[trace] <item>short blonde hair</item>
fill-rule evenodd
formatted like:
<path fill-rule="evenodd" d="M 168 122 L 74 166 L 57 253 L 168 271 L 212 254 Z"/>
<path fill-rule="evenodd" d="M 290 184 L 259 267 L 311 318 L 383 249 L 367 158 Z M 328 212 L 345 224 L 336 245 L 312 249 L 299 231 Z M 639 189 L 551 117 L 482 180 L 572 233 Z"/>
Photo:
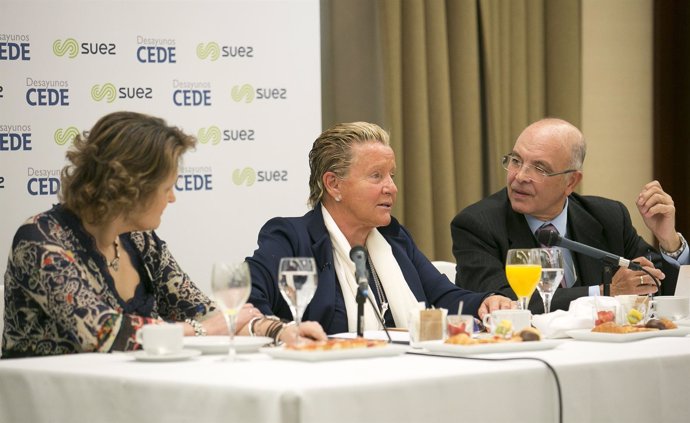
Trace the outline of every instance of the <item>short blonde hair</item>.
<path fill-rule="evenodd" d="M 338 177 L 343 178 L 347 176 L 352 160 L 352 144 L 360 144 L 368 142 L 377 142 L 390 146 L 389 134 L 376 124 L 365 122 L 353 122 L 351 123 L 340 123 L 322 133 L 314 142 L 309 154 L 310 176 L 309 185 L 310 189 L 309 204 L 313 209 L 322 201 L 325 191 L 323 184 L 323 175 L 329 171 L 335 173 Z"/>
<path fill-rule="evenodd" d="M 60 200 L 67 208 L 75 212 L 88 223 L 99 224 L 144 208 L 158 186 L 177 170 L 182 155 L 197 144 L 195 138 L 185 134 L 178 128 L 169 126 L 162 119 L 134 112 L 114 112 L 99 119 L 90 131 L 76 137 L 73 146 L 66 154 L 69 164 L 62 169 Z"/>

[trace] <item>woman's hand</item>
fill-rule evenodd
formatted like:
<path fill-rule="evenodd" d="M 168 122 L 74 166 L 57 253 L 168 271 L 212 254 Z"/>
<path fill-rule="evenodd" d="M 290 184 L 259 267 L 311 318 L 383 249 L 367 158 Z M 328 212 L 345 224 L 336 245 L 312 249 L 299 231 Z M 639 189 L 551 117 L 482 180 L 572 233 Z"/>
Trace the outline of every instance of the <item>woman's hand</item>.
<path fill-rule="evenodd" d="M 210 314 L 208 318 L 204 319 L 201 323 L 206 330 L 206 335 L 228 335 L 228 328 L 222 311 L 219 310 Z M 247 324 L 253 317 L 261 317 L 262 313 L 251 304 L 245 304 L 240 311 L 237 317 L 236 332 L 237 335 L 248 335 L 248 329 Z M 190 325 L 185 324 L 185 335 L 193 335 L 194 332 Z"/>
<path fill-rule="evenodd" d="M 298 338 L 300 342 L 327 341 L 327 335 L 319 323 L 310 321 L 300 323 L 299 328 L 295 324 L 286 325 L 279 337 L 279 340 L 289 345 L 295 344 L 298 340 Z"/>

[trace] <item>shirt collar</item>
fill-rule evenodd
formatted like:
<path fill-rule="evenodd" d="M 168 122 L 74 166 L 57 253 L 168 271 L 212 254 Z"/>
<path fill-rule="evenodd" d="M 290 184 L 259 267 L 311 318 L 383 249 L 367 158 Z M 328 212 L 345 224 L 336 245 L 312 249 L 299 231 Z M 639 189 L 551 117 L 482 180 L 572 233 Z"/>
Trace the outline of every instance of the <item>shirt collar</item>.
<path fill-rule="evenodd" d="M 568 198 L 566 198 L 565 204 L 560 214 L 553 219 L 549 221 L 544 221 L 540 220 L 533 216 L 529 215 L 524 215 L 532 233 L 534 233 L 543 225 L 551 222 L 561 235 L 564 236 L 567 234 L 567 220 Z"/>

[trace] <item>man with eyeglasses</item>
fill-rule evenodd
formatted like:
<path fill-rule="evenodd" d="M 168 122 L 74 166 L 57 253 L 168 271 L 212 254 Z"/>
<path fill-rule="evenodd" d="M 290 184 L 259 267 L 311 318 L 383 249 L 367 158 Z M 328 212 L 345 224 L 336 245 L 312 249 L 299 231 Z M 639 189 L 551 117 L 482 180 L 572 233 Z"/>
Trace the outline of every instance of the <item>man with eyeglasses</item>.
<path fill-rule="evenodd" d="M 622 203 L 600 197 L 578 195 L 574 190 L 582 178 L 582 167 L 586 151 L 584 136 L 575 126 L 561 119 L 547 118 L 531 124 L 519 135 L 511 152 L 502 158 L 502 164 L 507 173 L 506 188 L 464 209 L 451 222 L 454 255 L 457 263 L 456 285 L 475 291 L 498 291 L 509 297 L 516 298 L 505 277 L 505 262 L 508 249 L 540 247 L 535 234 L 541 227 L 546 227 L 569 239 L 627 258 L 634 258 L 649 272 L 661 281 L 661 292 L 670 295 L 674 293 L 678 269 L 667 259 L 661 259 L 661 255 L 638 235 L 632 224 L 628 210 Z M 563 249 L 566 266 L 562 288 L 557 289 L 552 300 L 551 309 L 568 309 L 571 301 L 582 296 L 603 295 L 603 264 L 599 260 Z M 632 294 L 643 295 L 658 293 L 656 285 L 646 273 L 618 267 L 612 277 L 610 295 Z M 644 220 L 660 242 L 662 249 L 666 246 L 676 247 L 675 210 L 666 208 L 664 212 Z M 543 313 L 543 301 L 535 291 L 528 306 L 533 313 Z M 669 195 L 665 197 L 655 196 L 658 201 L 673 204 Z M 638 206 L 641 212 L 650 208 L 652 201 L 646 206 Z M 656 219 L 657 224 L 649 224 Z"/>

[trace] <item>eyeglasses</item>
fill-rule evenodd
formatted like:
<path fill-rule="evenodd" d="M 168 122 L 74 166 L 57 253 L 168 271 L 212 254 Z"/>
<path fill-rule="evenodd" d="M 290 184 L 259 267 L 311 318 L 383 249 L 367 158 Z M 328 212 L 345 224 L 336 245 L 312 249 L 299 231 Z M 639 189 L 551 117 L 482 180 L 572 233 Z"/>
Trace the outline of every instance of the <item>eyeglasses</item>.
<path fill-rule="evenodd" d="M 569 169 L 564 171 L 551 173 L 538 166 L 526 164 L 519 158 L 511 154 L 507 154 L 502 157 L 502 167 L 509 172 L 517 173 L 522 169 L 529 179 L 536 182 L 543 182 L 548 177 L 566 174 L 576 172 L 578 169 Z"/>

